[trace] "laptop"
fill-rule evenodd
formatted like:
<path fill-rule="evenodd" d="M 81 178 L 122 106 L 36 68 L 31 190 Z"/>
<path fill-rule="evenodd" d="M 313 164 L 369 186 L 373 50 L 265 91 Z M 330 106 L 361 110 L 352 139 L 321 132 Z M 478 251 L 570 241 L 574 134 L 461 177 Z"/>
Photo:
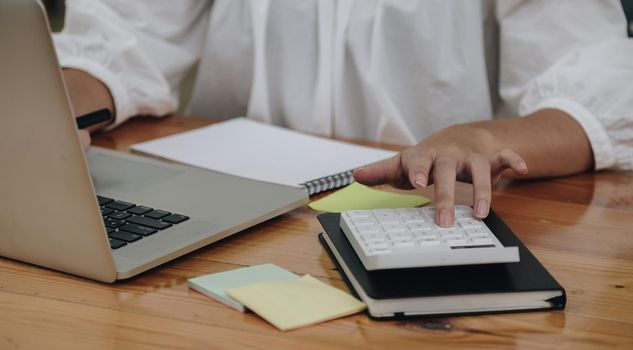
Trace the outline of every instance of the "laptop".
<path fill-rule="evenodd" d="M 40 4 L 34 1 L 14 0 L 0 0 L 0 222 L 0 256 L 25 262 L 104 282 L 129 278 L 163 263 L 305 204 L 309 196 L 304 189 L 258 181 L 120 152 L 92 147 L 85 154 L 78 139 L 76 126 L 52 42 L 46 17 Z"/>

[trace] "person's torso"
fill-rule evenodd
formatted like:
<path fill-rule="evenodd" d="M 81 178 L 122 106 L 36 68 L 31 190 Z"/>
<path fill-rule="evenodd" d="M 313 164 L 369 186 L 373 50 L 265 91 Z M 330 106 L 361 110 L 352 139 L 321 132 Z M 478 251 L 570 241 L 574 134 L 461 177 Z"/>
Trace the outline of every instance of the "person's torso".
<path fill-rule="evenodd" d="M 224 118 L 242 115 L 295 129 L 327 135 L 367 139 L 398 144 L 411 144 L 448 125 L 492 118 L 493 111 L 491 93 L 496 71 L 487 71 L 493 66 L 485 57 L 496 49 L 486 41 L 490 27 L 483 23 L 489 18 L 489 11 L 478 1 L 392 1 L 316 0 L 306 1 L 284 0 L 217 0 L 213 6 L 204 50 L 191 103 L 192 113 Z"/>

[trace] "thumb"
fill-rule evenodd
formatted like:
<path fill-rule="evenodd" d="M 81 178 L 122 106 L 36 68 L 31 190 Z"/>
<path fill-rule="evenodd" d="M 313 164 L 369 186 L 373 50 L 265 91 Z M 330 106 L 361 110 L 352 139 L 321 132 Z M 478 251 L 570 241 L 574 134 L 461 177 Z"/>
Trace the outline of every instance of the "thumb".
<path fill-rule="evenodd" d="M 412 188 L 402 169 L 401 160 L 401 156 L 399 153 L 398 155 L 380 162 L 376 163 L 364 168 L 359 169 L 354 172 L 354 179 L 360 183 L 370 186 L 384 184 L 392 184 L 398 187 L 405 188 Z"/>

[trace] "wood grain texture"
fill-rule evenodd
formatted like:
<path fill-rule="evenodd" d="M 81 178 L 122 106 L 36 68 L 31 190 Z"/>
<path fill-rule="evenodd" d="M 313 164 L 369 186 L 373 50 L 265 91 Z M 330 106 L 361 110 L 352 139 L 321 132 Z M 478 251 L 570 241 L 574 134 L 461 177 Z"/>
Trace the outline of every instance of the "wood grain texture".
<path fill-rule="evenodd" d="M 495 188 L 492 206 L 568 292 L 568 302 L 566 311 L 541 312 L 401 321 L 372 321 L 364 313 L 289 332 L 281 332 L 253 314 L 240 314 L 187 288 L 186 280 L 191 277 L 260 263 L 273 263 L 299 274 L 310 274 L 330 285 L 347 290 L 339 274 L 317 240 L 321 228 L 315 218 L 317 213 L 305 206 L 187 255 L 131 279 L 110 285 L 99 283 L 0 257 L 0 349 L 155 349 L 168 348 L 191 349 L 348 349 L 352 348 L 443 349 L 451 348 L 472 349 L 633 349 L 633 177 L 626 174 L 601 172 L 545 181 L 504 181 Z M 130 144 L 210 124 L 211 119 L 177 116 L 160 119 L 138 118 L 117 129 L 94 136 L 94 144 L 126 151 Z M 471 185 L 459 184 L 457 198 L 458 203 L 471 204 Z M 432 198 L 432 188 L 420 192 Z M 396 146 L 380 145 L 392 149 Z"/>

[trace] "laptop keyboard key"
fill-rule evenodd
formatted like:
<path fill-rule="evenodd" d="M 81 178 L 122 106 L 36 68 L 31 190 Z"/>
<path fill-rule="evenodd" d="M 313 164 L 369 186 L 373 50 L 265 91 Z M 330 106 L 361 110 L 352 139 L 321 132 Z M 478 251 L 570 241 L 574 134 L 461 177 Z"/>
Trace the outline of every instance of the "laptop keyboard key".
<path fill-rule="evenodd" d="M 116 220 L 106 219 L 105 222 L 105 226 L 108 228 L 116 228 L 124 224 L 124 222 Z"/>
<path fill-rule="evenodd" d="M 109 234 L 109 237 L 113 238 L 127 242 L 133 242 L 142 238 L 142 236 L 125 231 L 118 231 Z"/>
<path fill-rule="evenodd" d="M 129 209 L 135 206 L 134 204 L 122 201 L 114 201 L 107 204 L 106 203 L 106 207 L 112 209 L 120 211 L 124 211 Z"/>
<path fill-rule="evenodd" d="M 137 241 L 145 237 L 170 227 L 174 225 L 190 219 L 187 215 L 173 214 L 167 211 L 163 210 L 154 209 L 150 207 L 139 205 L 102 196 L 97 196 L 103 218 L 111 249 L 116 249 L 124 246 L 129 243 Z"/>
<path fill-rule="evenodd" d="M 131 216 L 132 215 L 125 212 L 115 212 L 113 213 L 108 215 L 109 220 L 110 219 L 119 220 L 123 220 Z"/>
<path fill-rule="evenodd" d="M 147 217 L 155 219 L 159 219 L 171 214 L 171 213 L 166 211 L 160 210 L 154 210 L 143 215 L 146 217 Z"/>
<path fill-rule="evenodd" d="M 107 197 L 100 196 L 97 196 L 99 206 L 102 206 L 115 200 L 112 199 Z"/>
<path fill-rule="evenodd" d="M 177 224 L 181 222 L 185 221 L 189 219 L 189 217 L 183 215 L 177 214 L 172 214 L 162 218 L 162 221 L 167 222 L 174 224 Z"/>
<path fill-rule="evenodd" d="M 172 226 L 172 225 L 168 223 L 162 222 L 158 220 L 147 217 L 139 216 L 132 216 L 126 220 L 127 222 L 140 225 L 162 230 Z"/>
<path fill-rule="evenodd" d="M 111 249 L 117 249 L 121 247 L 126 245 L 127 243 L 124 241 L 119 240 L 114 238 L 109 238 L 109 242 Z"/>
<path fill-rule="evenodd" d="M 137 206 L 126 211 L 129 213 L 135 215 L 142 215 L 153 210 L 152 208 L 144 206 Z"/>
<path fill-rule="evenodd" d="M 123 230 L 129 232 L 140 235 L 145 236 L 147 236 L 157 232 L 157 230 L 152 228 L 147 227 L 134 224 L 126 224 L 120 227 L 119 226 L 119 231 Z"/>

